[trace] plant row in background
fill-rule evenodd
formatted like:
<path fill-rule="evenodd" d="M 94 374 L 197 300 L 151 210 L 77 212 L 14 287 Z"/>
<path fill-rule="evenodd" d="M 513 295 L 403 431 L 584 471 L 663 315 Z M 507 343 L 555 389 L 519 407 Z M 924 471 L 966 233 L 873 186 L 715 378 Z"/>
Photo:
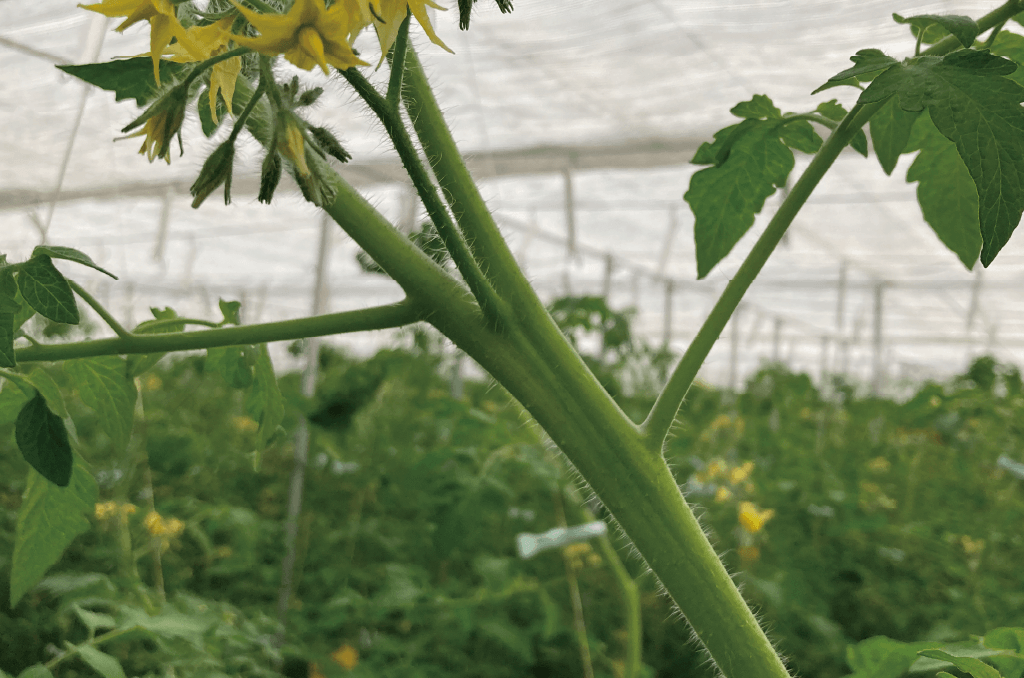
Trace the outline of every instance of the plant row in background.
<path fill-rule="evenodd" d="M 515 553 L 515 535 L 584 521 L 587 509 L 563 463 L 507 393 L 488 381 L 452 386 L 450 361 L 427 334 L 417 333 L 407 349 L 389 349 L 363 361 L 324 349 L 316 398 L 301 398 L 298 374 L 282 377 L 288 434 L 302 416 L 314 423 L 311 462 L 299 541 L 299 576 L 282 649 L 273 613 L 279 585 L 292 436 L 279 435 L 254 470 L 257 424 L 245 414 L 243 398 L 203 357 L 184 358 L 140 378 L 141 404 L 129 458 L 109 453 L 110 440 L 77 396 L 66 400 L 99 485 L 91 527 L 16 608 L 0 607 L 0 670 L 12 675 L 105 676 L 129 675 L 625 676 L 628 617 L 612 565 L 593 541 L 523 560 Z M 824 394 L 806 377 L 768 366 L 738 395 L 702 386 L 692 389 L 667 451 L 677 479 L 703 514 L 703 523 L 797 674 L 812 676 L 932 674 L 959 670 L 932 650 L 982 657 L 1009 678 L 1021 676 L 1020 633 L 1000 630 L 1024 620 L 1024 483 L 1012 462 L 1023 460 L 1024 390 L 1018 370 L 979 358 L 966 375 L 944 384 L 927 384 L 905 403 L 863 397 L 838 380 Z M 569 334 L 597 333 L 602 350 L 587 358 L 626 411 L 649 407 L 666 358 L 629 340 L 628 322 L 591 297 L 557 302 L 552 311 Z M 639 591 L 643 630 L 641 676 L 714 675 L 656 585 L 613 535 Z M 3 421 L 1 446 L 0 586 L 6 586 L 26 468 L 15 448 L 11 421 Z M 588 658 L 583 659 L 571 591 L 578 587 Z M 49 372 L 60 386 L 69 382 L 61 368 Z"/>

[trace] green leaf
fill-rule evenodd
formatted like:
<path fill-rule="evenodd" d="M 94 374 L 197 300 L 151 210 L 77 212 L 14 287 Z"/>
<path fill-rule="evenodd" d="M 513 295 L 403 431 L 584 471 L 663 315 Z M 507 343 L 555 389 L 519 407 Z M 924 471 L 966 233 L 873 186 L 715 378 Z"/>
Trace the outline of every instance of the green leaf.
<path fill-rule="evenodd" d="M 1002 649 L 1011 650 L 1018 653 L 1024 652 L 1024 628 L 1001 627 L 990 631 L 985 634 L 983 641 L 986 647 L 994 649 Z"/>
<path fill-rule="evenodd" d="M 32 258 L 41 255 L 46 255 L 52 258 L 62 259 L 81 264 L 94 269 L 107 275 L 116 280 L 117 276 L 96 264 L 89 256 L 82 252 L 73 248 L 60 246 L 37 246 L 32 253 Z"/>
<path fill-rule="evenodd" d="M 72 289 L 66 279 L 53 265 L 49 255 L 37 255 L 22 264 L 18 274 L 18 286 L 26 302 L 36 311 L 45 317 L 56 322 L 78 325 L 80 318 Z"/>
<path fill-rule="evenodd" d="M 730 111 L 735 116 L 748 119 L 773 119 L 778 120 L 782 118 L 782 114 L 780 110 L 776 108 L 770 98 L 765 95 L 755 94 L 750 101 L 742 102 L 733 107 Z"/>
<path fill-rule="evenodd" d="M 219 307 L 226 324 L 241 325 L 241 321 L 240 312 L 241 302 L 235 301 L 226 301 L 222 299 L 219 299 Z"/>
<path fill-rule="evenodd" d="M 21 302 L 17 283 L 12 273 L 8 270 L 4 271 L 0 270 L 0 312 L 17 312 L 21 307 Z"/>
<path fill-rule="evenodd" d="M 1024 109 L 1019 105 L 1024 99 L 1024 87 L 1003 76 L 1014 72 L 1017 67 L 1011 60 L 974 50 L 962 50 L 943 57 L 921 57 L 912 59 L 881 74 L 860 96 L 859 103 L 875 103 L 891 96 L 899 96 L 899 105 L 906 111 L 920 111 L 927 107 L 933 123 L 946 138 L 954 142 L 978 190 L 980 223 L 983 242 L 981 261 L 987 267 L 1008 240 L 1024 212 Z"/>
<path fill-rule="evenodd" d="M 18 415 L 31 396 L 25 393 L 15 384 L 9 381 L 5 381 L 0 392 L 0 426 L 14 424 Z"/>
<path fill-rule="evenodd" d="M 116 621 L 112 616 L 104 613 L 99 613 L 82 608 L 78 603 L 72 603 L 71 608 L 79 619 L 89 632 L 91 636 L 95 634 L 98 629 L 116 628 Z M 40 585 L 45 585 L 42 581 Z"/>
<path fill-rule="evenodd" d="M 265 344 L 260 344 L 254 367 L 254 377 L 252 387 L 246 402 L 246 408 L 249 413 L 259 424 L 257 435 L 258 443 L 261 448 L 266 447 L 284 417 L 284 400 L 278 386 L 269 354 Z"/>
<path fill-rule="evenodd" d="M 18 447 L 26 461 L 49 481 L 62 487 L 67 487 L 71 479 L 73 460 L 69 439 L 63 420 L 49 409 L 43 396 L 37 392 L 35 397 L 25 404 L 18 416 L 15 425 L 15 437 Z"/>
<path fill-rule="evenodd" d="M 140 108 L 158 97 L 158 90 L 153 72 L 153 64 L 151 58 L 147 56 L 90 64 L 57 66 L 60 70 L 105 90 L 114 92 L 116 102 L 133 97 Z M 165 60 L 159 60 L 160 81 L 164 84 L 176 80 L 189 66 Z"/>
<path fill-rule="evenodd" d="M 45 665 L 39 664 L 29 667 L 20 673 L 17 678 L 53 678 L 53 675 Z"/>
<path fill-rule="evenodd" d="M 50 409 L 55 413 L 62 418 L 69 418 L 63 396 L 59 387 L 50 375 L 44 369 L 38 368 L 32 371 L 27 377 L 28 382 L 45 398 Z"/>
<path fill-rule="evenodd" d="M 924 30 L 923 43 L 932 44 L 940 39 L 946 34 L 953 34 L 964 47 L 971 47 L 980 31 L 976 22 L 969 17 L 960 15 L 940 15 L 928 14 L 918 15 L 906 18 L 894 13 L 893 20 L 900 24 L 909 24 L 915 39 L 920 32 Z M 929 31 L 928 28 L 937 25 L 941 27 L 941 31 Z"/>
<path fill-rule="evenodd" d="M 1000 31 L 991 47 L 991 53 L 1008 58 L 1018 64 L 1024 63 L 1024 36 L 1014 33 L 1006 31 Z M 1024 69 L 1020 68 L 1005 77 L 1013 80 L 1019 84 L 1024 85 Z"/>
<path fill-rule="evenodd" d="M 14 345 L 14 313 L 4 311 L 0 311 L 0 367 L 12 367 L 17 366 Z"/>
<path fill-rule="evenodd" d="M 77 647 L 78 653 L 85 663 L 91 668 L 105 678 L 126 678 L 126 675 L 119 661 L 110 655 L 106 654 L 92 646 L 83 644 Z"/>
<path fill-rule="evenodd" d="M 900 63 L 895 59 L 888 56 L 876 49 L 859 50 L 851 59 L 855 65 L 833 76 L 823 85 L 812 92 L 814 94 L 833 87 L 846 84 L 852 84 L 858 80 L 863 80 L 864 76 L 868 76 L 890 68 Z M 857 80 L 850 82 L 853 78 Z"/>
<path fill-rule="evenodd" d="M 862 641 L 847 648 L 847 662 L 858 678 L 898 678 L 904 674 L 917 658 L 918 651 L 936 643 L 905 643 L 882 636 L 877 636 Z"/>
<path fill-rule="evenodd" d="M 714 142 L 710 144 L 706 142 L 702 143 L 690 163 L 696 164 L 710 164 L 718 166 L 726 161 L 733 145 L 744 134 L 751 129 L 758 126 L 759 121 L 748 119 L 739 124 L 726 127 L 714 134 Z"/>
<path fill-rule="evenodd" d="M 906 152 L 920 151 L 907 172 L 906 182 L 918 182 L 917 197 L 925 220 L 943 243 L 954 253 L 969 270 L 977 262 L 982 246 L 982 238 L 979 217 L 978 194 L 969 172 L 957 151 L 955 144 L 944 137 L 931 122 L 929 114 L 921 115 L 906 146 Z"/>
<path fill-rule="evenodd" d="M 215 620 L 210 618 L 198 618 L 173 610 L 166 610 L 158 615 L 152 616 L 142 609 L 136 607 L 122 606 L 118 612 L 118 627 L 123 629 L 135 627 L 140 627 L 159 637 L 170 640 L 179 639 L 186 641 L 198 649 L 203 648 L 204 644 L 203 636 Z"/>
<path fill-rule="evenodd" d="M 780 139 L 790 148 L 810 154 L 815 154 L 823 142 L 810 123 L 804 119 L 786 123 L 780 130 Z"/>
<path fill-rule="evenodd" d="M 915 121 L 920 113 L 907 112 L 900 108 L 895 97 L 889 101 L 876 113 L 870 118 L 869 125 L 872 142 L 877 157 L 885 173 L 890 176 L 895 166 L 900 154 L 904 152 Z"/>
<path fill-rule="evenodd" d="M 211 348 L 207 350 L 207 360 L 205 366 L 206 371 L 216 372 L 222 375 L 228 384 L 235 388 L 248 388 L 253 382 L 253 367 L 256 351 L 254 347 L 229 346 L 230 347 Z"/>
<path fill-rule="evenodd" d="M 841 121 L 848 113 L 845 108 L 834 99 L 818 105 L 816 111 L 828 119 L 836 121 Z M 868 156 L 867 138 L 863 130 L 858 130 L 849 143 L 853 149 L 865 157 Z"/>
<path fill-rule="evenodd" d="M 921 655 L 931 658 L 946 661 L 952 664 L 961 671 L 968 673 L 975 678 L 1002 678 L 996 669 L 973 657 L 958 657 L 937 649 L 919 651 Z"/>
<path fill-rule="evenodd" d="M 116 453 L 121 453 L 127 449 L 133 426 L 137 392 L 134 380 L 128 376 L 126 360 L 115 355 L 65 361 L 64 368 L 85 404 L 94 410 L 99 416 L 100 424 L 111 440 Z"/>
<path fill-rule="evenodd" d="M 720 166 L 703 169 L 694 174 L 684 198 L 690 205 L 696 219 L 694 230 L 699 278 L 704 278 L 720 260 L 724 258 L 754 222 L 754 217 L 763 207 L 765 200 L 784 184 L 794 164 L 793 154 L 779 138 L 779 131 L 777 122 L 751 122 L 755 125 L 735 142 L 726 160 Z"/>
<path fill-rule="evenodd" d="M 64 489 L 46 481 L 40 474 L 30 471 L 18 518 L 15 546 L 11 564 L 11 607 L 13 608 L 27 591 L 37 584 L 49 568 L 58 561 L 66 548 L 75 538 L 90 528 L 90 523 L 84 515 L 93 513 L 99 490 L 84 460 L 76 453 L 70 484 Z"/>
<path fill-rule="evenodd" d="M 159 321 L 172 319 L 178 317 L 177 313 L 169 307 L 162 309 L 151 307 L 151 312 L 154 316 L 153 320 L 145 321 L 136 326 L 134 333 L 170 333 L 183 331 L 185 323 L 173 323 L 149 329 L 151 325 Z M 128 356 L 128 372 L 131 377 L 137 377 L 149 370 L 163 358 L 166 353 L 157 353 Z"/>

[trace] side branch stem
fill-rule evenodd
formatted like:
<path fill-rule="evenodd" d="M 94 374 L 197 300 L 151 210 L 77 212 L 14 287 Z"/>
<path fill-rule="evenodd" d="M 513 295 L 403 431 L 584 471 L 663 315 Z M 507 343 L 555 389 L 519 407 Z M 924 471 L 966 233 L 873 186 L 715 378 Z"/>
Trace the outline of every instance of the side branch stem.
<path fill-rule="evenodd" d="M 204 349 L 224 346 L 253 344 L 397 327 L 413 323 L 422 319 L 421 312 L 410 299 L 394 304 L 351 311 L 264 324 L 219 328 L 200 331 L 123 337 L 59 344 L 43 344 L 16 349 L 17 362 L 56 361 L 103 355 L 137 354 Z"/>
<path fill-rule="evenodd" d="M 875 104 L 855 105 L 826 141 L 788 195 L 724 291 L 673 372 L 642 426 L 648 447 L 653 451 L 660 451 L 677 412 L 698 371 L 746 292 L 760 271 L 799 211 L 821 179 L 853 136 L 885 102 Z"/>
<path fill-rule="evenodd" d="M 75 281 L 69 279 L 68 282 L 77 295 L 90 306 L 119 337 L 126 338 L 131 336 L 131 332 L 126 329 L 109 313 L 105 307 Z"/>

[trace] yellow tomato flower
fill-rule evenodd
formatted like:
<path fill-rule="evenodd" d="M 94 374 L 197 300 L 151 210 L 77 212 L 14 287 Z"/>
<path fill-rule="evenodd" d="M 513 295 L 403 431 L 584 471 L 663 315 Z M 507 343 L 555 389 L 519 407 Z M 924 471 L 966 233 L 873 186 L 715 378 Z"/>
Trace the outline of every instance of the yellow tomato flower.
<path fill-rule="evenodd" d="M 186 30 L 186 34 L 193 47 L 192 51 L 176 43 L 167 47 L 166 52 L 171 55 L 170 60 L 177 62 L 188 62 L 203 61 L 228 50 L 230 41 L 236 37 L 230 32 L 234 19 L 232 15 L 206 26 L 191 27 Z M 217 94 L 221 93 L 230 113 L 232 109 L 232 101 L 236 82 L 241 69 L 241 57 L 234 57 L 216 64 L 211 68 L 209 95 L 210 108 L 213 122 L 218 123 L 216 110 Z"/>
<path fill-rule="evenodd" d="M 749 501 L 742 501 L 739 505 L 739 521 L 742 527 L 751 533 L 758 533 L 770 519 L 774 516 L 775 512 L 773 509 L 758 509 L 754 503 Z"/>
<path fill-rule="evenodd" d="M 359 662 L 359 654 L 356 648 L 347 644 L 343 644 L 330 655 L 333 661 L 347 670 L 351 670 L 357 666 Z"/>
<path fill-rule="evenodd" d="M 726 472 L 727 466 L 723 460 L 715 458 L 709 463 L 706 470 L 706 474 L 709 479 L 714 479 Z"/>
<path fill-rule="evenodd" d="M 184 110 L 169 109 L 154 115 L 146 120 L 142 130 L 123 138 L 129 138 L 141 136 L 145 137 L 139 153 L 147 156 L 149 162 L 153 162 L 155 158 L 162 158 L 170 165 L 170 151 L 173 138 L 180 128 L 184 118 Z"/>
<path fill-rule="evenodd" d="M 358 65 L 369 65 L 354 54 L 349 43 L 354 24 L 363 22 L 362 14 L 356 13 L 353 17 L 352 8 L 344 1 L 334 3 L 330 9 L 325 9 L 324 0 L 297 0 L 287 13 L 281 15 L 261 14 L 245 8 L 235 0 L 231 0 L 235 6 L 259 33 L 259 37 L 234 36 L 235 43 L 272 57 L 281 54 L 289 61 L 303 70 L 311 70 L 313 66 L 319 65 L 325 75 L 329 74 L 328 63 L 341 70 Z"/>
<path fill-rule="evenodd" d="M 195 47 L 187 36 L 185 30 L 177 20 L 174 3 L 170 0 L 102 0 L 101 2 L 87 5 L 78 4 L 84 9 L 102 14 L 108 17 L 126 17 L 125 21 L 120 24 L 115 30 L 122 32 L 129 27 L 143 20 L 149 21 L 151 30 L 150 42 L 155 81 L 160 86 L 159 61 L 166 47 L 176 38 L 186 50 L 193 51 Z"/>
<path fill-rule="evenodd" d="M 730 470 L 729 475 L 729 480 L 731 484 L 738 485 L 749 478 L 754 468 L 754 462 L 748 461 L 739 466 Z"/>
<path fill-rule="evenodd" d="M 444 44 L 436 34 L 431 24 L 426 10 L 427 6 L 444 11 L 447 9 L 430 0 L 360 0 L 370 15 L 377 33 L 382 52 L 381 58 L 382 62 L 396 40 L 400 26 L 410 10 L 431 41 L 452 54 L 454 52 Z"/>
<path fill-rule="evenodd" d="M 716 492 L 714 499 L 715 501 L 720 503 L 726 501 L 732 497 L 732 491 L 728 488 L 724 486 L 719 486 Z"/>
<path fill-rule="evenodd" d="M 285 126 L 282 139 L 278 139 L 277 150 L 295 166 L 300 175 L 309 177 L 310 173 L 306 159 L 305 153 L 304 138 L 301 130 L 294 119 L 289 118 Z"/>

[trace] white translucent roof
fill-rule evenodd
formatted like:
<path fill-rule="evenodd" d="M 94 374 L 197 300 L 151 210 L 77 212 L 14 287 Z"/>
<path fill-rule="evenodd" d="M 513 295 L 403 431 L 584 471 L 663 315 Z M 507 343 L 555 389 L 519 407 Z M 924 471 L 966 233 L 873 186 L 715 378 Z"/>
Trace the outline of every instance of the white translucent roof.
<path fill-rule="evenodd" d="M 456 10 L 433 15 L 437 32 L 456 54 L 437 49 L 415 28 L 415 42 L 455 134 L 520 261 L 546 301 L 563 294 L 609 294 L 613 308 L 636 307 L 635 331 L 646 339 L 682 350 L 767 221 L 762 218 L 705 281 L 696 281 L 691 211 L 681 197 L 695 168 L 687 163 L 699 144 L 734 120 L 727 110 L 754 94 L 768 94 L 783 111 L 809 110 L 830 97 L 850 106 L 858 92 L 842 87 L 811 98 L 810 91 L 849 64 L 848 55 L 872 46 L 901 57 L 914 49 L 906 27 L 893 24 L 890 14 L 965 13 L 976 17 L 996 7 L 994 2 L 829 1 L 519 0 L 512 15 L 502 15 L 490 0 L 480 0 L 469 32 L 458 31 Z M 142 25 L 114 34 L 115 23 L 64 0 L 0 1 L 0 251 L 17 261 L 42 241 L 79 248 L 122 278 L 117 282 L 64 266 L 127 322 L 144 320 L 149 306 L 172 306 L 181 313 L 215 315 L 217 297 L 243 299 L 246 323 L 295 317 L 309 312 L 321 217 L 288 185 L 270 207 L 255 202 L 258 148 L 245 147 L 237 164 L 233 205 L 224 207 L 215 196 L 193 211 L 187 191 L 212 144 L 201 136 L 196 119 L 185 124 L 185 157 L 150 165 L 138 152 L 138 139 L 113 141 L 138 110 L 57 71 L 56 63 L 83 63 L 148 52 L 148 29 Z M 846 151 L 814 194 L 764 271 L 701 374 L 713 383 L 737 382 L 766 359 L 779 359 L 808 372 L 844 371 L 863 383 L 948 374 L 983 352 L 1017 363 L 1024 359 L 1024 251 L 1016 235 L 984 272 L 968 272 L 925 225 L 906 177 L 907 155 L 889 178 L 875 161 Z M 356 158 L 341 171 L 396 223 L 409 225 L 421 217 L 388 143 L 341 78 L 333 78 L 316 110 Z M 337 229 L 330 244 L 328 311 L 345 310 L 400 299 L 396 284 L 358 270 L 353 243 Z M 378 333 L 339 341 L 364 351 L 387 336 Z M 375 40 L 364 34 L 360 48 L 375 55 Z M 665 316 L 668 281 L 672 285 L 670 323 Z M 300 74 L 310 84 L 325 80 L 316 72 Z M 772 197 L 765 212 L 770 215 L 780 198 Z M 797 172 L 808 164 L 798 153 Z"/>

